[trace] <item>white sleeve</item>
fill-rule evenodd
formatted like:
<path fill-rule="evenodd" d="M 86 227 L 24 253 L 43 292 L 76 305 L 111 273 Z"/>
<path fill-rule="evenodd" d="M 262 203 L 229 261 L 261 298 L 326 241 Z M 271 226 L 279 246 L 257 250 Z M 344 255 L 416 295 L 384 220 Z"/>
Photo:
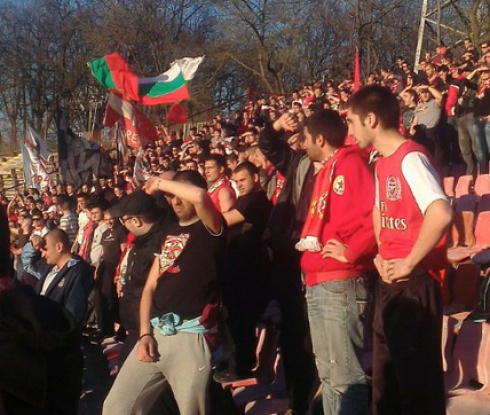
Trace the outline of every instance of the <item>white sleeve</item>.
<path fill-rule="evenodd" d="M 380 209 L 379 196 L 379 182 L 377 174 L 377 171 L 375 170 L 374 178 L 375 180 L 375 206 L 378 210 Z"/>
<path fill-rule="evenodd" d="M 449 201 L 440 184 L 440 176 L 434 167 L 425 155 L 419 152 L 412 152 L 405 156 L 402 162 L 402 172 L 418 205 L 420 210 L 424 215 L 429 205 L 437 200 L 444 200 L 449 203 Z"/>

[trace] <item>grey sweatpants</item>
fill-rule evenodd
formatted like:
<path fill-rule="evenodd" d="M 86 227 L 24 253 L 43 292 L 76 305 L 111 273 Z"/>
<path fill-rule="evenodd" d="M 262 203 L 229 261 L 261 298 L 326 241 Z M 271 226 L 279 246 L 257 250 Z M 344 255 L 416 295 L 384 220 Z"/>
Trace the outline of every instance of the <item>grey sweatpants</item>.
<path fill-rule="evenodd" d="M 154 337 L 158 345 L 158 360 L 154 362 L 142 362 L 137 359 L 137 352 L 138 343 L 129 355 L 104 403 L 103 415 L 144 415 L 149 412 L 167 382 L 172 388 L 181 415 L 208 415 L 208 388 L 211 370 L 211 354 L 203 334 L 179 333 L 173 336 L 163 336 L 157 332 Z"/>

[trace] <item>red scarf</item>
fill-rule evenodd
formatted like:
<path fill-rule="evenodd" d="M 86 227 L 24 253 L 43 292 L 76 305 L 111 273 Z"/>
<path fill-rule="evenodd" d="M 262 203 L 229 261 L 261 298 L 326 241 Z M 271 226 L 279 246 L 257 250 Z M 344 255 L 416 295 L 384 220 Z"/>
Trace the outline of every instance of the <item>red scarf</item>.
<path fill-rule="evenodd" d="M 481 84 L 481 85 L 477 92 L 476 97 L 478 99 L 483 99 L 486 89 L 488 89 L 490 86 L 490 80 L 488 80 Z"/>
<path fill-rule="evenodd" d="M 82 242 L 79 249 L 78 255 L 82 258 L 87 261 L 89 258 L 89 250 L 90 244 L 92 240 L 93 234 L 94 229 L 96 228 L 96 224 L 94 221 L 90 220 L 84 228 L 84 233 L 83 237 Z"/>
<path fill-rule="evenodd" d="M 324 160 L 322 168 L 317 173 L 311 198 L 310 206 L 302 232 L 300 241 L 296 245 L 296 250 L 303 251 L 317 252 L 321 251 L 323 247 L 320 241 L 324 226 L 329 218 L 325 218 L 328 199 L 332 188 L 332 179 L 334 174 L 338 150 Z"/>

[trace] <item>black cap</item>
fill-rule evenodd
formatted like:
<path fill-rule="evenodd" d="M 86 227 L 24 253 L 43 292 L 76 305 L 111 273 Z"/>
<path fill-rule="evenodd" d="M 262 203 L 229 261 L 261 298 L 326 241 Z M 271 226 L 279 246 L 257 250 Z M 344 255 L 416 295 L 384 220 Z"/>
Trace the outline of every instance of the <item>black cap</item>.
<path fill-rule="evenodd" d="M 108 209 L 107 213 L 114 218 L 121 217 L 125 215 L 132 216 L 136 216 L 155 213 L 158 209 L 155 199 L 150 195 L 141 190 L 138 190 L 126 196 L 116 205 Z"/>

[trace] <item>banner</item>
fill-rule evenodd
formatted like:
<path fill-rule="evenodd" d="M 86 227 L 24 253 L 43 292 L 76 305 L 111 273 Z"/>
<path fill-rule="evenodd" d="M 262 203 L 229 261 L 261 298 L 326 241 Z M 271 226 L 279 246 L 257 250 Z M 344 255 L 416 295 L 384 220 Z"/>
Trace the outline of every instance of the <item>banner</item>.
<path fill-rule="evenodd" d="M 150 165 L 148 161 L 144 156 L 144 151 L 141 149 L 137 154 L 134 167 L 133 178 L 137 180 L 141 183 L 143 183 L 150 179 L 151 175 L 151 169 Z"/>
<path fill-rule="evenodd" d="M 23 142 L 22 150 L 23 166 L 25 183 L 27 187 L 33 187 L 37 189 L 40 189 L 46 186 L 51 187 L 53 184 L 48 172 L 47 168 L 51 154 L 48 149 L 46 143 L 41 138 L 38 133 L 29 127 Z"/>
<path fill-rule="evenodd" d="M 69 128 L 67 120 L 62 116 L 58 122 L 58 150 L 59 164 L 61 180 L 63 184 L 71 183 L 77 188 L 91 180 L 103 176 L 112 177 L 112 163 L 109 157 L 101 147 L 97 143 L 88 140 L 76 134 Z"/>
<path fill-rule="evenodd" d="M 141 111 L 140 111 L 132 104 L 124 99 L 119 94 L 110 92 L 103 123 L 106 127 L 113 127 L 117 121 L 123 128 L 127 145 L 133 148 L 139 149 L 146 146 L 149 143 L 155 142 L 158 138 L 158 133 L 156 129 Z"/>

